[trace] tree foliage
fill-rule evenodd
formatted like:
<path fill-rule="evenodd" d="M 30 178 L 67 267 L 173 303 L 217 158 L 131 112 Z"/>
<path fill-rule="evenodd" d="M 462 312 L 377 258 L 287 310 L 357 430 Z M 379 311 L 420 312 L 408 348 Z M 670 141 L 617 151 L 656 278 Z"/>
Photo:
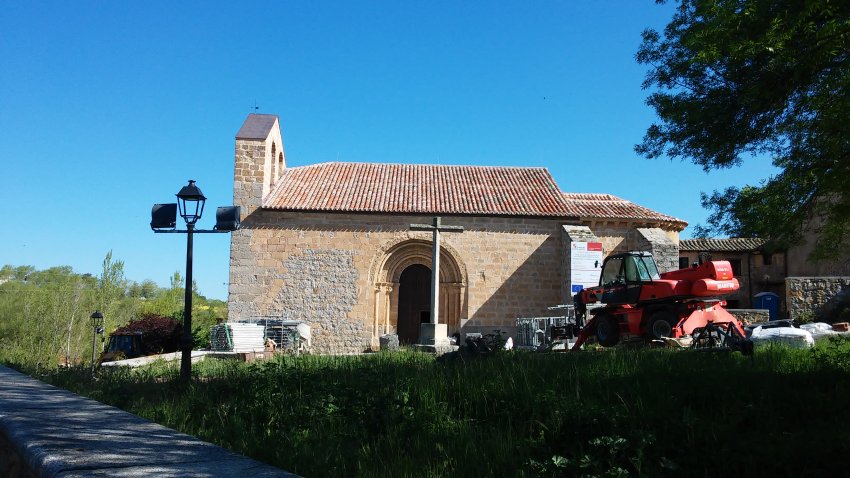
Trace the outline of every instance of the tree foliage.
<path fill-rule="evenodd" d="M 663 32 L 646 29 L 636 60 L 650 66 L 643 87 L 655 89 L 646 102 L 656 110 L 660 121 L 650 126 L 636 152 L 650 158 L 665 156 L 690 160 L 708 170 L 736 166 L 749 156 L 769 156 L 781 172 L 759 184 L 703 194 L 703 205 L 712 211 L 703 233 L 770 238 L 785 246 L 800 242 L 804 230 L 815 225 L 820 236 L 812 257 L 820 259 L 850 248 L 850 101 L 850 2 L 825 0 L 681 0 L 673 17 Z"/>
<path fill-rule="evenodd" d="M 51 369 L 59 365 L 73 365 L 89 362 L 92 355 L 93 329 L 89 320 L 90 314 L 96 310 L 103 312 L 105 333 L 108 334 L 138 318 L 155 317 L 182 320 L 183 310 L 183 281 L 179 273 L 175 273 L 170 288 L 161 288 L 151 281 L 136 283 L 125 279 L 123 261 L 113 260 L 111 252 L 106 255 L 99 276 L 75 273 L 70 267 L 62 266 L 39 270 L 33 267 L 5 265 L 0 270 L 0 363 L 18 364 L 36 370 Z M 209 327 L 219 318 L 226 317 L 226 303 L 219 300 L 209 300 L 196 292 L 193 297 L 193 332 L 197 346 L 205 346 L 208 342 Z M 98 353 L 101 346 L 100 341 L 96 341 L 95 346 Z"/>

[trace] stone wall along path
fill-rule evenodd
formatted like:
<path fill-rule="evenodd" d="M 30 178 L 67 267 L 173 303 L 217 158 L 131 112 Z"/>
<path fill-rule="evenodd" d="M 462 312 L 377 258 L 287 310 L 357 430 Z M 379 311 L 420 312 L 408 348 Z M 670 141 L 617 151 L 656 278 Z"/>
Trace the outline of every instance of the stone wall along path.
<path fill-rule="evenodd" d="M 122 477 L 295 477 L 289 473 L 149 421 L 134 415 L 44 383 L 0 365 L 0 476 L 41 477 L 94 477 L 99 476 Z"/>

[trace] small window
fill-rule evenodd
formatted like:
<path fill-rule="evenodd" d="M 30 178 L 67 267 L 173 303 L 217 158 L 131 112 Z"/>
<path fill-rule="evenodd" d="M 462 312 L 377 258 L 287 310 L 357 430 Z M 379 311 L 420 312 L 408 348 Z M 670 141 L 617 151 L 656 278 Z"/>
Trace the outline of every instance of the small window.
<path fill-rule="evenodd" d="M 763 265 L 772 265 L 772 257 L 773 255 L 769 253 L 763 253 L 762 256 Z"/>
<path fill-rule="evenodd" d="M 685 269 L 689 268 L 689 258 L 687 257 L 680 257 L 679 260 L 679 269 Z"/>
<path fill-rule="evenodd" d="M 742 264 L 741 259 L 736 259 L 728 258 L 730 259 L 726 259 L 730 264 L 732 268 L 733 274 L 733 276 L 738 277 L 742 276 L 742 268 L 741 270 Z"/>
<path fill-rule="evenodd" d="M 270 172 L 271 176 L 270 180 L 270 184 L 273 185 L 275 184 L 277 176 L 277 175 L 273 164 L 272 167 L 272 171 Z M 276 145 L 273 141 L 271 153 L 272 162 L 276 156 Z"/>

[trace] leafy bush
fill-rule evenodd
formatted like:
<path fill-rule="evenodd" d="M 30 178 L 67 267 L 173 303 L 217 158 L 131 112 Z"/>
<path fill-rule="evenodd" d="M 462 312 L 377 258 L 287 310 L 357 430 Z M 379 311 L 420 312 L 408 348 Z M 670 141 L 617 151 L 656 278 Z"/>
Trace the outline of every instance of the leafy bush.
<path fill-rule="evenodd" d="M 138 319 L 130 321 L 127 325 L 117 328 L 113 333 L 114 335 L 125 334 L 141 333 L 146 347 L 150 353 L 166 353 L 176 351 L 180 349 L 180 339 L 183 328 L 180 323 L 169 317 L 151 313 L 147 313 Z"/>
<path fill-rule="evenodd" d="M 795 322 L 800 325 L 815 322 L 817 318 L 814 312 L 810 310 L 802 312 L 796 316 Z"/>

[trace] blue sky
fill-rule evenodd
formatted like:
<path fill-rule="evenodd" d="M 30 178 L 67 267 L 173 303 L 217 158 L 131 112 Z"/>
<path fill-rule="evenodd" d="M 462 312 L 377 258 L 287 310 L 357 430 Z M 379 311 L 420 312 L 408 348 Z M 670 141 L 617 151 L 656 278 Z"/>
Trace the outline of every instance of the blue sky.
<path fill-rule="evenodd" d="M 174 272 L 185 268 L 185 235 L 154 235 L 148 227 L 152 203 L 169 202 L 188 179 L 195 179 L 207 197 L 208 210 L 198 227 L 211 228 L 215 206 L 232 204 L 234 135 L 256 101 L 261 113 L 280 114 L 288 166 L 334 161 L 527 166 L 546 166 L 564 191 L 610 193 L 695 224 L 705 221 L 706 213 L 699 204 L 699 193 L 732 185 L 757 184 L 775 170 L 766 159 L 750 160 L 743 167 L 707 174 L 689 162 L 641 159 L 632 150 L 655 117 L 640 86 L 646 69 L 633 60 L 645 27 L 664 28 L 674 8 L 647 0 L 604 2 L 465 2 L 443 1 L 391 2 L 6 2 L 0 20 L 0 157 L 7 177 L 0 191 L 5 229 L 0 238 L 0 264 L 45 266 L 70 265 L 77 271 L 97 274 L 108 250 L 125 263 L 126 276 L 133 280 L 151 279 L 164 286 Z M 195 277 L 203 295 L 226 299 L 230 237 L 204 234 L 195 240 Z"/>

